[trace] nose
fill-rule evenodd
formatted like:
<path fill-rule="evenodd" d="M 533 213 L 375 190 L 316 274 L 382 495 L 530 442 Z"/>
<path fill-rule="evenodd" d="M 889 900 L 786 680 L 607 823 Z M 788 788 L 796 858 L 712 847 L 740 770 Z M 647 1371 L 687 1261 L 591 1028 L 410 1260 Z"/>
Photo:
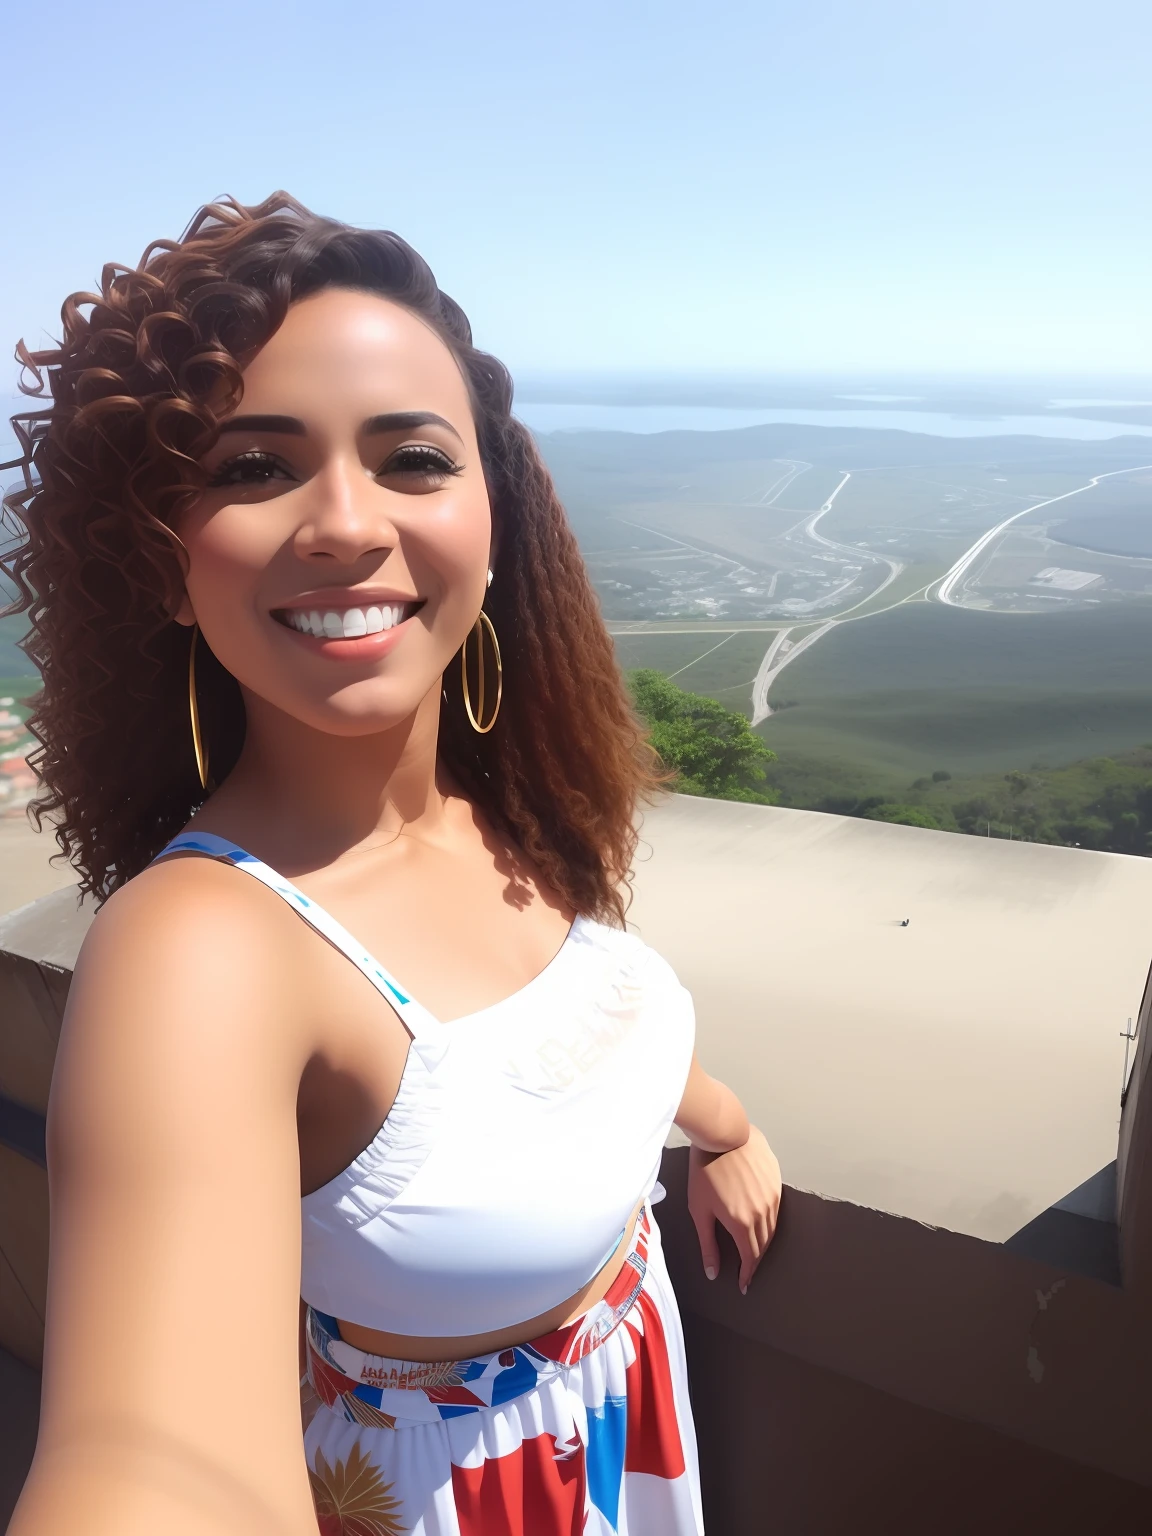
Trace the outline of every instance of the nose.
<path fill-rule="evenodd" d="M 369 553 L 387 553 L 398 541 L 397 529 L 389 516 L 389 494 L 369 475 L 358 456 L 340 456 L 332 459 L 311 481 L 308 487 L 309 503 L 295 539 L 296 551 L 304 559 L 315 561 L 336 561 L 350 566 Z"/>

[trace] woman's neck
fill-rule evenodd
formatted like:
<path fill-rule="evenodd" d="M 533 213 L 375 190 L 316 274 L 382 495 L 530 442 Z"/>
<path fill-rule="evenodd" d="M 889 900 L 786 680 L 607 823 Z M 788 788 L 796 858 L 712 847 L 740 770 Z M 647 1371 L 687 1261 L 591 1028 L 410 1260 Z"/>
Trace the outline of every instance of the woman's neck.
<path fill-rule="evenodd" d="M 246 698 L 247 728 L 244 747 L 233 772 L 196 817 L 196 825 L 233 837 L 274 863 L 274 857 L 303 869 L 325 867 L 348 850 L 404 834 L 434 838 L 444 822 L 447 799 L 457 792 L 437 762 L 440 689 L 432 689 L 410 717 L 389 730 L 367 735 L 337 735 L 316 730 L 259 699 Z"/>

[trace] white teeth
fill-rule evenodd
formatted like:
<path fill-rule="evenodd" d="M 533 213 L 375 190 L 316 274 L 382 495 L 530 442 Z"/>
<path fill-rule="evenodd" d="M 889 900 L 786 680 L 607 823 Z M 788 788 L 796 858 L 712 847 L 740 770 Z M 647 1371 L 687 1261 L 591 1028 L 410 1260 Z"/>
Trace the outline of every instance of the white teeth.
<path fill-rule="evenodd" d="M 363 608 L 351 608 L 340 611 L 288 610 L 286 617 L 288 624 L 302 633 L 326 639 L 356 638 L 390 629 L 404 621 L 407 605 L 400 603 Z"/>

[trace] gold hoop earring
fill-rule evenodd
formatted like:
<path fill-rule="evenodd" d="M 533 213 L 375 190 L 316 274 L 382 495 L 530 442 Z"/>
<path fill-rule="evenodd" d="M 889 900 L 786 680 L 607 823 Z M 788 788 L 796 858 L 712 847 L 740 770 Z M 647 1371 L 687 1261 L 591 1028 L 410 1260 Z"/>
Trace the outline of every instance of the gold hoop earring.
<path fill-rule="evenodd" d="M 193 624 L 189 655 L 188 678 L 188 695 L 192 737 L 197 769 L 201 787 L 206 790 L 208 786 L 208 755 L 201 731 L 196 690 L 195 663 L 196 644 L 199 634 L 198 625 Z"/>
<path fill-rule="evenodd" d="M 470 692 L 467 668 L 467 636 L 461 650 L 462 690 L 466 712 L 473 730 L 480 734 L 487 734 L 494 725 L 499 712 L 502 699 L 502 658 L 495 630 L 488 615 L 481 609 L 472 633 L 476 636 L 478 694 L 477 705 L 474 709 Z M 486 628 L 495 656 L 497 673 L 496 684 L 496 696 L 491 716 L 486 725 L 480 723 L 483 718 L 485 703 L 484 632 Z"/>

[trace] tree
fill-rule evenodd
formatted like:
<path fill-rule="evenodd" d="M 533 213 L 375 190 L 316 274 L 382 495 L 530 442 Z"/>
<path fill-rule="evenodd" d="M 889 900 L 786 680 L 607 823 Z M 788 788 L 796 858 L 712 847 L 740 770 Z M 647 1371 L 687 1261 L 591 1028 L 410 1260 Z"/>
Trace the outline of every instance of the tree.
<path fill-rule="evenodd" d="M 664 764 L 679 775 L 675 787 L 682 793 L 762 804 L 774 804 L 777 796 L 767 787 L 765 769 L 777 756 L 752 731 L 744 715 L 727 709 L 718 700 L 684 691 L 654 669 L 640 669 L 627 676 L 636 708 L 649 727 L 649 740 Z"/>
<path fill-rule="evenodd" d="M 883 803 L 874 806 L 865 813 L 867 819 L 871 819 L 935 830 L 942 830 L 941 821 L 929 811 L 921 807 L 892 803 Z"/>

